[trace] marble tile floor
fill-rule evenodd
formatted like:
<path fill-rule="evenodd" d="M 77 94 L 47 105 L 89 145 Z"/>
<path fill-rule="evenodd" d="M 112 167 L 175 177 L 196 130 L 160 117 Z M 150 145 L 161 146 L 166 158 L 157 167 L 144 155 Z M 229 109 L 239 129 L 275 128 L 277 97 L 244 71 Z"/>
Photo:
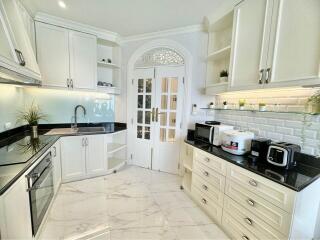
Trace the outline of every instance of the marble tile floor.
<path fill-rule="evenodd" d="M 194 240 L 217 239 L 228 239 L 221 229 L 210 220 L 180 188 L 181 177 L 174 175 L 132 166 L 127 166 L 115 174 L 66 184 L 62 185 L 49 213 L 47 220 L 39 239 L 46 239 L 117 240 L 121 239 L 142 240 L 146 239 L 159 240 L 175 240 L 190 239 Z"/>

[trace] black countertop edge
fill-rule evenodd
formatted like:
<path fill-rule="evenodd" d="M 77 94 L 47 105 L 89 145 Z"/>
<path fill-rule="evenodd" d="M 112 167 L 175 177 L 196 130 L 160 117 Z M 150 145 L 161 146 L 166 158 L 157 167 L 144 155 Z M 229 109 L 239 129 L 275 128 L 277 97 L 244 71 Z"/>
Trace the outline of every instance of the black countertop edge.
<path fill-rule="evenodd" d="M 29 159 L 25 167 L 10 180 L 4 187 L 0 188 L 0 196 L 4 193 L 21 177 L 37 160 L 47 151 L 59 140 L 60 136 L 52 136 L 50 142 L 34 155 Z"/>
<path fill-rule="evenodd" d="M 282 182 L 271 177 L 263 173 L 252 168 L 246 167 L 248 166 L 242 163 L 244 162 L 248 162 L 249 157 L 245 155 L 243 156 L 234 155 L 224 151 L 222 148 L 211 145 L 210 147 L 216 152 L 209 151 L 205 149 L 207 148 L 201 147 L 200 145 L 196 144 L 194 140 L 189 140 L 185 139 L 184 141 L 188 144 L 189 144 L 201 150 L 218 157 L 221 158 L 226 161 L 242 168 L 259 175 L 272 181 L 291 189 L 297 192 L 299 192 L 319 178 L 320 178 L 320 169 L 316 168 L 313 167 L 308 165 L 302 164 L 299 165 L 300 170 L 305 170 L 309 171 L 316 172 L 316 174 L 303 184 L 302 184 L 298 187 Z M 292 169 L 291 172 L 297 171 L 297 169 Z M 268 165 L 268 168 L 272 168 L 272 167 Z"/>

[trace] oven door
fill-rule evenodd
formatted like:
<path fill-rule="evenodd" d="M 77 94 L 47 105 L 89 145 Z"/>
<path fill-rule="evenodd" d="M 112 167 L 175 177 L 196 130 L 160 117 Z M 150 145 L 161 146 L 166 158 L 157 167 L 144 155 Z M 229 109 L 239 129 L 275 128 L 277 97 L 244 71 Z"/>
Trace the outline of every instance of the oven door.
<path fill-rule="evenodd" d="M 213 126 L 204 124 L 196 123 L 195 126 L 195 140 L 199 140 L 204 142 L 212 144 L 213 139 Z"/>
<path fill-rule="evenodd" d="M 46 168 L 41 175 L 29 190 L 29 195 L 31 207 L 32 227 L 34 237 L 35 236 L 39 228 L 48 208 L 53 198 L 54 194 L 53 182 L 53 178 L 52 163 L 50 163 Z"/>

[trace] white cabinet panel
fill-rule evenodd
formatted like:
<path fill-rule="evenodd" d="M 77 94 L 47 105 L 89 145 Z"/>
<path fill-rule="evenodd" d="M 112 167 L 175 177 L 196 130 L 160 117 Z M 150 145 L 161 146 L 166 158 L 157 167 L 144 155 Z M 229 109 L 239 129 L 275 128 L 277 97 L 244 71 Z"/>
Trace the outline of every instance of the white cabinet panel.
<path fill-rule="evenodd" d="M 86 154 L 86 167 L 87 175 L 91 176 L 95 176 L 105 174 L 107 171 L 107 151 L 106 146 L 105 139 L 104 135 L 89 135 L 91 136 L 86 136 L 87 141 Z"/>
<path fill-rule="evenodd" d="M 267 54 L 268 34 L 270 26 L 268 23 L 271 19 L 271 15 L 269 9 L 272 8 L 272 0 L 246 0 L 235 7 L 234 27 L 232 53 L 231 80 L 231 88 L 242 88 L 259 87 L 260 70 L 264 68 L 267 60 Z"/>
<path fill-rule="evenodd" d="M 62 171 L 62 177 L 64 183 L 69 181 L 82 179 L 86 176 L 85 147 L 85 137 L 81 136 L 73 136 L 69 137 L 63 137 L 61 140 L 61 149 Z"/>
<path fill-rule="evenodd" d="M 58 190 L 61 183 L 61 155 L 60 140 L 57 142 L 56 142 L 52 148 L 52 153 L 53 169 L 53 173 L 54 189 L 55 194 Z"/>
<path fill-rule="evenodd" d="M 226 161 L 220 158 L 201 150 L 197 149 L 194 151 L 194 155 L 195 161 L 196 161 L 208 167 L 221 174 L 225 176 L 226 174 Z"/>
<path fill-rule="evenodd" d="M 80 89 L 93 89 L 96 87 L 97 79 L 96 81 L 97 69 L 97 41 L 96 36 L 79 32 L 69 31 L 70 51 L 70 75 L 73 82 L 73 87 Z"/>
<path fill-rule="evenodd" d="M 4 21 L 1 11 L 0 13 L 0 57 L 2 57 L 10 61 L 15 62 L 13 47 L 9 40 L 10 38 L 6 27 Z"/>
<path fill-rule="evenodd" d="M 319 69 L 320 55 L 320 0 L 276 0 L 273 15 L 273 36 L 270 46 L 270 50 L 268 62 L 268 67 L 271 68 L 271 83 L 284 82 L 284 81 L 301 80 L 311 78 L 318 78 L 320 73 Z"/>
<path fill-rule="evenodd" d="M 36 35 L 37 51 L 37 55 L 39 66 L 41 70 L 43 81 L 43 85 L 49 86 L 60 87 L 67 87 L 67 83 L 69 76 L 69 58 L 68 35 L 68 30 L 66 29 L 47 24 L 36 22 Z"/>
<path fill-rule="evenodd" d="M 2 209 L 0 222 L 1 228 L 1 239 L 32 239 L 32 230 L 30 210 L 29 199 L 29 195 L 27 191 L 27 185 L 25 176 L 22 176 L 14 185 L 1 196 L 0 201 Z"/>

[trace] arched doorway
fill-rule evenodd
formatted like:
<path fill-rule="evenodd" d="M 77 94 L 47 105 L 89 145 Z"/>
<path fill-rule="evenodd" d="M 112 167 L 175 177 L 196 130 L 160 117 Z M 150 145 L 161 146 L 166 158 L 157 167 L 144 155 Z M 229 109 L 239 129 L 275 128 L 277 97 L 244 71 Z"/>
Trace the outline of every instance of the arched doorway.
<path fill-rule="evenodd" d="M 171 41 L 167 42 L 163 40 L 161 44 L 154 42 L 140 48 L 136 52 L 129 61 L 128 72 L 128 133 L 128 151 L 131 156 L 133 164 L 147 168 L 177 174 L 179 171 L 179 164 L 180 146 L 185 126 L 187 121 L 186 114 L 186 95 L 188 91 L 187 82 L 189 76 L 187 70 L 191 61 L 189 54 L 176 43 Z M 181 52 L 185 51 L 186 56 Z"/>

